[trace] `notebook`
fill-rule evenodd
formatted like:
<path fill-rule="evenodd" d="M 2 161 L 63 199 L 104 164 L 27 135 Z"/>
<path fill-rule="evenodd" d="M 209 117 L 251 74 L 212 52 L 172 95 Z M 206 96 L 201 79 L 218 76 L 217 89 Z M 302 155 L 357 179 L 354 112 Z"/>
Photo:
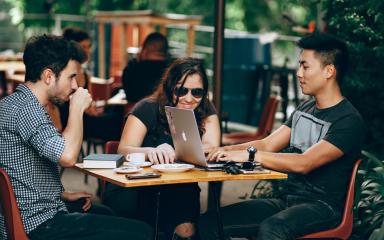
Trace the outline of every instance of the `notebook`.
<path fill-rule="evenodd" d="M 204 168 L 208 170 L 221 170 L 225 163 L 208 163 L 203 150 L 201 139 L 199 133 L 195 116 L 193 110 L 185 109 L 180 109 L 173 107 L 166 106 L 165 110 L 173 142 L 175 149 L 177 159 L 189 163 L 194 164 L 195 166 Z"/>
<path fill-rule="evenodd" d="M 86 168 L 116 168 L 120 166 L 124 161 L 124 156 L 120 154 L 93 154 L 86 156 L 83 160 L 83 167 Z"/>

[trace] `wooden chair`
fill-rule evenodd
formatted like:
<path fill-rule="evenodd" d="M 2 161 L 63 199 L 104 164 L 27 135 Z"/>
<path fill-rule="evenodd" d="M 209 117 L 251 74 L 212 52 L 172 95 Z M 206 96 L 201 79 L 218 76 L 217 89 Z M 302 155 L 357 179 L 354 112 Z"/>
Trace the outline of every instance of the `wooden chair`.
<path fill-rule="evenodd" d="M 242 143 L 251 141 L 261 139 L 269 135 L 272 131 L 276 113 L 278 105 L 280 101 L 280 98 L 276 96 L 270 96 L 265 105 L 263 110 L 257 131 L 255 133 L 245 132 L 234 133 L 224 134 L 222 140 L 223 145 L 230 145 Z"/>
<path fill-rule="evenodd" d="M 17 203 L 13 189 L 10 179 L 8 175 L 4 169 L 0 168 L 0 204 L 2 208 L 2 213 L 4 217 L 6 231 L 7 233 L 8 239 L 13 240 L 27 240 L 28 237 L 25 231 L 20 212 Z"/>
<path fill-rule="evenodd" d="M 353 224 L 353 209 L 354 201 L 355 185 L 355 181 L 357 173 L 358 168 L 362 160 L 357 160 L 354 166 L 351 177 L 346 198 L 345 206 L 343 215 L 341 223 L 336 227 L 332 229 L 327 230 L 309 234 L 301 237 L 298 239 L 312 239 L 331 238 L 335 238 L 344 240 L 348 239 L 352 232 Z"/>

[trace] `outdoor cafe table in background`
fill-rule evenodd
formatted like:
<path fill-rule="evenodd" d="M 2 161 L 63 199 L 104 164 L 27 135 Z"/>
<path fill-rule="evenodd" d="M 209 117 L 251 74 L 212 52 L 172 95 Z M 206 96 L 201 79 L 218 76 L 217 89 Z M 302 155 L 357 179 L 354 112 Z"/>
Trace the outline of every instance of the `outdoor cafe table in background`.
<path fill-rule="evenodd" d="M 6 71 L 11 73 L 18 72 L 23 72 L 25 71 L 25 67 L 23 62 L 21 61 L 0 61 L 0 71 Z"/>
<path fill-rule="evenodd" d="M 272 171 L 266 173 L 252 174 L 247 174 L 231 175 L 221 171 L 207 171 L 195 169 L 186 172 L 178 173 L 162 173 L 160 178 L 127 180 L 124 174 L 117 174 L 111 169 L 87 169 L 83 168 L 83 164 L 80 163 L 75 165 L 75 168 L 87 174 L 89 174 L 99 179 L 124 187 L 138 187 L 171 184 L 189 183 L 200 182 L 209 182 L 216 183 L 224 181 L 241 180 L 254 180 L 277 179 L 286 179 L 287 175 L 283 173 Z M 220 208 L 220 201 L 215 188 L 214 191 L 214 200 L 217 217 L 219 234 L 220 239 L 224 239 L 224 235 L 222 222 Z M 143 172 L 152 172 L 152 168 L 145 168 Z M 157 239 L 157 226 L 155 232 L 155 239 Z M 212 185 L 216 188 L 216 184 Z"/>

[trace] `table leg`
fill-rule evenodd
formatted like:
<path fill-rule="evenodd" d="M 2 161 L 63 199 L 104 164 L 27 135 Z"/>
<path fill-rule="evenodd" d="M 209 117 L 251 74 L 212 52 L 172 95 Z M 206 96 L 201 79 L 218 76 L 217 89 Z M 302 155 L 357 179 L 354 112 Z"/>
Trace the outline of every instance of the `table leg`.
<path fill-rule="evenodd" d="M 221 185 L 221 182 L 212 182 L 213 192 L 213 198 L 215 205 L 216 215 L 217 219 L 217 223 L 219 238 L 220 240 L 224 240 L 224 232 L 222 220 L 220 205 L 220 197 L 218 193 L 219 193 Z"/>
<path fill-rule="evenodd" d="M 207 202 L 208 200 L 208 205 L 207 207 L 208 211 L 216 211 L 216 203 L 214 197 L 214 192 L 215 190 L 218 197 L 219 199 L 221 195 L 223 182 L 209 182 L 208 185 L 208 197 Z M 212 186 L 216 184 L 216 187 Z"/>
<path fill-rule="evenodd" d="M 156 210 L 155 221 L 155 225 L 154 240 L 157 240 L 158 238 L 158 231 L 159 217 L 160 201 L 160 192 L 159 190 L 156 194 Z"/>

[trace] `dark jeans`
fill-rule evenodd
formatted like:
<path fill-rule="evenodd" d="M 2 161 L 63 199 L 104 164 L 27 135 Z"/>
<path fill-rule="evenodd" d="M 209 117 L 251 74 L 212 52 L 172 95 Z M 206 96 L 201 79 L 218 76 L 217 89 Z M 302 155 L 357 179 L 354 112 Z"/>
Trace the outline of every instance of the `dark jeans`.
<path fill-rule="evenodd" d="M 262 199 L 252 200 L 231 205 L 222 208 L 222 214 L 225 237 L 247 237 L 256 236 L 258 240 L 282 240 L 295 239 L 306 234 L 328 229 L 337 225 L 341 220 L 341 214 L 339 210 L 337 211 L 325 202 L 305 199 L 297 196 L 290 195 L 277 199 Z M 199 229 L 202 239 L 206 240 L 213 239 L 218 239 L 217 224 L 215 213 L 211 212 L 201 216 L 199 224 Z"/>
<path fill-rule="evenodd" d="M 157 209 L 157 193 L 160 192 L 159 215 L 159 227 L 161 231 L 165 233 L 168 237 L 173 235 L 174 230 L 177 225 L 188 222 L 195 223 L 198 221 L 200 214 L 200 190 L 197 184 L 178 184 L 130 188 L 124 188 L 111 184 L 107 183 L 103 198 L 103 204 L 113 209 L 117 216 L 140 219 L 148 223 L 153 226 L 155 226 L 155 222 Z"/>
<path fill-rule="evenodd" d="M 143 240 L 152 239 L 152 230 L 150 226 L 140 221 L 116 217 L 95 214 L 73 213 L 69 213 L 59 212 L 51 219 L 45 222 L 29 233 L 29 236 L 31 240 L 38 239 L 44 240 L 51 239 L 83 239 L 102 240 L 106 239 L 110 240 L 117 239 Z"/>

